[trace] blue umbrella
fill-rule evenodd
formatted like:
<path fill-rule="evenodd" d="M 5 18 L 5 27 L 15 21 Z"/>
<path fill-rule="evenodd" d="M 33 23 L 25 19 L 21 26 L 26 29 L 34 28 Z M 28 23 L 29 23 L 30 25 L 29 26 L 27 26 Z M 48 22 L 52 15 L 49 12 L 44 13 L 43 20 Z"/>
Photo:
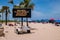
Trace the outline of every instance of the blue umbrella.
<path fill-rule="evenodd" d="M 56 20 L 55 22 L 60 22 L 60 20 Z"/>

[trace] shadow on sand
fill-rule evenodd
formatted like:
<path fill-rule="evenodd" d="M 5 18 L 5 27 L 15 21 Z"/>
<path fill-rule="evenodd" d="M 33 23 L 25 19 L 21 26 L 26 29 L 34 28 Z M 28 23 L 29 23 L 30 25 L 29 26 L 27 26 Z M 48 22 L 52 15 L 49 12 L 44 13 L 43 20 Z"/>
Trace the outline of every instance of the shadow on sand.
<path fill-rule="evenodd" d="M 38 30 L 35 28 L 30 28 L 30 30 Z"/>
<path fill-rule="evenodd" d="M 32 34 L 36 32 L 32 32 L 30 33 L 23 33 L 17 35 L 21 35 Z"/>
<path fill-rule="evenodd" d="M 5 36 L 4 32 L 1 36 L 0 34 L 0 37 L 5 37 Z"/>

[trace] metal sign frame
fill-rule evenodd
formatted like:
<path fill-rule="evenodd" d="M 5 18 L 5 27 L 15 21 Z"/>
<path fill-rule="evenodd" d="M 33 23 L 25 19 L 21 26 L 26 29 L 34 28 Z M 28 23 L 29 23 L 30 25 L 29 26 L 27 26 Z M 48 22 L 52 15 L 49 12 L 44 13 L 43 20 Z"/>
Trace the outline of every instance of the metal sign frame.
<path fill-rule="evenodd" d="M 29 8 L 22 8 L 16 9 L 18 8 L 13 8 L 13 18 L 21 18 L 19 17 L 27 18 L 31 18 L 31 9 Z"/>

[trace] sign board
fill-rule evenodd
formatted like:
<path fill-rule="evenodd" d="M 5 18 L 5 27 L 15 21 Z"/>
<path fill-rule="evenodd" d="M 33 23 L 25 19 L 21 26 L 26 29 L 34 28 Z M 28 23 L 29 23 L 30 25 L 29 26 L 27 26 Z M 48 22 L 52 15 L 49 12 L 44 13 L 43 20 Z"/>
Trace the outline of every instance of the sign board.
<path fill-rule="evenodd" d="M 13 12 L 13 17 L 16 18 L 22 17 L 29 18 L 31 17 L 31 9 L 15 9 L 14 7 Z"/>

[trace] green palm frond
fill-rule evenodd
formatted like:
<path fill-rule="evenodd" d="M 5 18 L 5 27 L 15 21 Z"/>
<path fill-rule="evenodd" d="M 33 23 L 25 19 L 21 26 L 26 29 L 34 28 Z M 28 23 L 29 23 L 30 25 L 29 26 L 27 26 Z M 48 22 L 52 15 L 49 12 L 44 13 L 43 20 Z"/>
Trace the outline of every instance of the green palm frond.
<path fill-rule="evenodd" d="M 8 13 L 11 13 L 10 10 L 8 6 L 3 6 L 1 10 L 2 13 L 6 11 L 4 10 L 8 10 Z"/>
<path fill-rule="evenodd" d="M 24 0 L 24 1 L 20 3 L 19 7 L 22 8 L 29 8 L 34 9 L 34 3 L 30 3 L 31 0 Z"/>
<path fill-rule="evenodd" d="M 10 0 L 8 3 L 14 4 L 13 1 L 14 0 Z"/>
<path fill-rule="evenodd" d="M 7 6 L 3 6 L 2 9 L 5 10 L 10 8 Z"/>
<path fill-rule="evenodd" d="M 20 8 L 20 6 L 18 6 L 14 5 L 14 8 Z"/>
<path fill-rule="evenodd" d="M 3 7 L 0 11 L 0 13 L 3 13 L 4 11 Z"/>
<path fill-rule="evenodd" d="M 30 3 L 31 0 L 24 0 L 25 3 Z"/>
<path fill-rule="evenodd" d="M 22 2 L 18 5 L 24 5 L 24 2 Z"/>
<path fill-rule="evenodd" d="M 29 7 L 27 6 L 29 5 L 31 0 L 24 0 L 25 7 Z"/>
<path fill-rule="evenodd" d="M 11 13 L 10 9 L 8 9 L 8 13 Z"/>
<path fill-rule="evenodd" d="M 34 9 L 34 4 L 32 2 L 28 7 L 32 9 Z"/>

